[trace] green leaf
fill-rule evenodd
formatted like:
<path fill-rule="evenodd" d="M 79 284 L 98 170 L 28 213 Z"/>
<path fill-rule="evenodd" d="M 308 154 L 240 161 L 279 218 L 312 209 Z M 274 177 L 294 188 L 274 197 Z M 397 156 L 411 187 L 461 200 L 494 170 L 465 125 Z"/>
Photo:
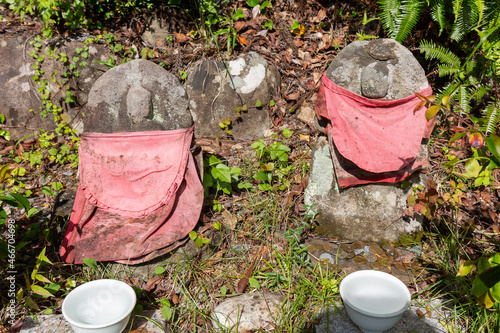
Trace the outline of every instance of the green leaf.
<path fill-rule="evenodd" d="M 261 4 L 260 9 L 261 11 L 267 8 L 273 7 L 272 6 L 272 5 L 270 1 L 265 1 Z"/>
<path fill-rule="evenodd" d="M 293 131 L 287 128 L 286 128 L 284 129 L 283 130 L 283 134 L 285 138 L 290 138 L 292 136 L 293 132 Z"/>
<path fill-rule="evenodd" d="M 258 188 L 263 191 L 269 191 L 273 189 L 273 188 L 270 184 L 264 183 L 260 184 L 258 184 Z"/>
<path fill-rule="evenodd" d="M 203 245 L 203 239 L 200 237 L 199 237 L 195 239 L 195 245 L 199 248 L 201 248 Z"/>
<path fill-rule="evenodd" d="M 259 100 L 258 99 L 255 103 L 255 107 L 259 108 L 260 107 L 262 106 L 262 102 Z"/>
<path fill-rule="evenodd" d="M 500 159 L 500 136 L 498 136 L 495 134 L 491 134 L 488 138 L 484 139 L 486 141 L 489 151 L 496 157 Z"/>
<path fill-rule="evenodd" d="M 241 18 L 244 18 L 244 16 L 243 12 L 241 8 L 238 8 L 236 12 L 232 17 L 233 20 L 235 21 Z"/>
<path fill-rule="evenodd" d="M 42 282 L 47 283 L 52 283 L 51 281 L 42 275 L 40 274 L 35 274 L 35 279 Z"/>
<path fill-rule="evenodd" d="M 92 258 L 84 258 L 83 261 L 84 264 L 89 267 L 93 269 L 98 269 L 97 262 Z"/>
<path fill-rule="evenodd" d="M 155 273 L 156 275 L 160 275 L 164 273 L 166 271 L 164 267 L 156 267 L 155 269 Z"/>
<path fill-rule="evenodd" d="M 30 209 L 27 213 L 27 217 L 29 218 L 34 214 L 39 211 L 38 209 L 33 207 L 33 208 Z"/>
<path fill-rule="evenodd" d="M 430 121 L 436 114 L 440 109 L 440 106 L 436 105 L 432 105 L 432 106 L 428 108 L 425 114 L 427 121 Z"/>
<path fill-rule="evenodd" d="M 474 178 L 478 177 L 481 170 L 481 167 L 477 159 L 473 158 L 471 158 L 465 165 L 466 174 L 471 177 L 475 177 Z"/>
<path fill-rule="evenodd" d="M 17 203 L 15 207 L 23 208 L 27 211 L 25 212 L 29 211 L 30 207 L 30 203 L 29 202 L 23 195 L 16 193 L 10 193 L 9 196 L 13 198 Z"/>
<path fill-rule="evenodd" d="M 460 264 L 459 270 L 457 274 L 457 276 L 465 276 L 471 273 L 475 263 L 475 261 L 471 260 L 466 260 L 461 266 Z"/>
<path fill-rule="evenodd" d="M 250 276 L 249 281 L 250 286 L 256 289 L 260 289 L 260 285 L 258 281 L 255 278 L 251 277 Z"/>
<path fill-rule="evenodd" d="M 198 235 L 196 231 L 191 231 L 189 234 L 190 239 L 194 241 L 194 240 L 198 238 Z"/>
<path fill-rule="evenodd" d="M 236 186 L 240 189 L 248 189 L 252 187 L 252 184 L 248 182 L 244 182 L 246 183 L 240 183 Z"/>
<path fill-rule="evenodd" d="M 41 296 L 48 297 L 54 296 L 54 295 L 44 288 L 40 286 L 36 285 L 31 285 L 30 287 L 32 291 L 36 294 Z"/>
<path fill-rule="evenodd" d="M 43 287 L 46 289 L 46 290 L 53 294 L 55 294 L 60 290 L 61 286 L 61 284 L 57 283 L 51 283 Z"/>
<path fill-rule="evenodd" d="M 170 306 L 163 305 L 162 308 L 162 315 L 166 321 L 170 321 L 170 320 L 172 317 L 172 308 L 171 310 Z"/>
<path fill-rule="evenodd" d="M 43 186 L 45 187 L 42 187 L 42 192 L 46 195 L 52 197 L 54 196 L 54 194 L 51 188 L 47 186 Z"/>
<path fill-rule="evenodd" d="M 226 296 L 227 292 L 227 290 L 226 286 L 223 285 L 221 288 L 221 294 L 222 296 Z"/>
<path fill-rule="evenodd" d="M 219 164 L 214 168 L 212 168 L 211 173 L 211 175 L 215 178 L 213 179 L 218 179 L 222 181 L 230 183 L 231 181 L 231 171 L 229 167 L 223 164 Z"/>
<path fill-rule="evenodd" d="M 248 6 L 253 8 L 254 7 L 258 5 L 259 5 L 259 0 L 247 0 L 246 2 Z"/>

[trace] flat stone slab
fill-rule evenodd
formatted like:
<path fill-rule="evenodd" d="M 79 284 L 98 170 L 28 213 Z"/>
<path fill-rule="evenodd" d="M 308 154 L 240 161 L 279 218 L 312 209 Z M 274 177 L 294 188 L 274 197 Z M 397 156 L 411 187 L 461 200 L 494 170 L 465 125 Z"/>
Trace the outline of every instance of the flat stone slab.
<path fill-rule="evenodd" d="M 419 308 L 424 314 L 427 311 L 425 307 L 413 302 L 409 309 L 404 313 L 402 319 L 391 329 L 384 332 L 389 333 L 406 333 L 410 332 L 421 333 L 446 333 L 449 331 L 440 323 L 439 319 L 443 319 L 446 313 L 436 309 L 431 310 L 430 317 L 427 315 L 423 318 L 421 318 L 415 313 Z M 354 324 L 348 316 L 342 304 L 337 303 L 333 309 L 333 307 L 329 308 L 328 312 L 323 314 L 320 323 L 316 327 L 316 333 L 359 333 L 361 332 L 357 325 Z"/>
<path fill-rule="evenodd" d="M 393 328 L 385 333 L 406 333 L 410 332 L 423 333 L 444 333 L 448 332 L 439 321 L 449 316 L 449 311 L 444 311 L 439 306 L 440 302 L 431 302 L 430 307 L 431 307 L 430 318 L 427 314 L 422 320 L 415 312 L 419 309 L 424 313 L 427 312 L 426 307 L 413 302 L 410 308 L 404 314 L 400 322 Z M 328 313 L 318 315 L 321 319 L 315 330 L 316 333 L 360 333 L 359 329 L 349 318 L 342 304 L 336 302 L 336 310 L 331 307 Z M 22 328 L 20 332 L 25 333 L 68 333 L 73 332 L 70 326 L 65 320 L 61 314 L 57 315 L 42 315 L 38 316 L 36 321 L 33 317 L 28 317 L 24 320 Z M 147 319 L 138 316 L 138 315 L 152 319 L 163 325 L 164 321 L 160 310 L 148 310 L 136 314 L 133 318 L 132 328 L 130 328 L 130 323 L 124 332 L 128 332 L 129 329 L 141 332 L 147 331 L 149 333 L 164 333 L 164 331 Z"/>
<path fill-rule="evenodd" d="M 49 332 L 54 333 L 74 333 L 70 326 L 61 313 L 57 315 L 41 315 L 36 317 L 36 320 L 32 316 L 25 318 L 20 332 L 27 333 L 45 333 Z M 129 330 L 137 330 L 141 332 L 145 331 L 149 333 L 162 333 L 166 332 L 150 321 L 142 317 L 146 317 L 156 321 L 163 325 L 164 321 L 160 310 L 149 310 L 141 312 L 135 314 L 124 331 L 125 332 L 129 332 Z"/>

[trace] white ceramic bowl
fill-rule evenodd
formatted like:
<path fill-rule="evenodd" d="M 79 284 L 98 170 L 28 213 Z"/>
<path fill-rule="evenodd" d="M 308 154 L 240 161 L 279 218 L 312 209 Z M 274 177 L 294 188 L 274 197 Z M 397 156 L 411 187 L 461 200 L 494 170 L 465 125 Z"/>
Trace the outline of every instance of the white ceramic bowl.
<path fill-rule="evenodd" d="M 77 287 L 66 296 L 62 305 L 62 311 L 64 318 L 68 321 L 75 333 L 119 333 L 123 331 L 127 324 L 136 302 L 136 296 L 134 290 L 129 286 L 123 282 L 109 279 L 102 279 L 89 282 Z"/>
<path fill-rule="evenodd" d="M 387 273 L 370 270 L 362 270 L 350 274 L 343 279 L 339 288 L 341 297 L 348 314 L 352 321 L 362 329 L 365 333 L 378 333 L 389 329 L 396 325 L 410 304 L 411 300 L 411 296 L 409 291 L 405 284 L 397 278 Z"/>

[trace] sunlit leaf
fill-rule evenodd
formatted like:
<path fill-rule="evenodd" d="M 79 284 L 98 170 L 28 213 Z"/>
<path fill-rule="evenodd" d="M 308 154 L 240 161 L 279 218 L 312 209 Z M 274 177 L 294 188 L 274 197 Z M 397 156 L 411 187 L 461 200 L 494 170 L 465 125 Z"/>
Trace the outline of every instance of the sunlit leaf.
<path fill-rule="evenodd" d="M 495 303 L 493 299 L 492 300 L 492 296 L 489 291 L 487 291 L 482 294 L 478 296 L 477 296 L 479 303 L 483 306 L 488 309 L 492 307 L 494 304 Z"/>
<path fill-rule="evenodd" d="M 35 277 L 36 280 L 46 283 L 51 283 L 51 281 L 42 275 L 40 274 L 36 274 Z"/>
<path fill-rule="evenodd" d="M 429 121 L 436 115 L 436 113 L 440 110 L 440 106 L 436 105 L 432 105 L 432 106 L 428 108 L 425 115 L 428 122 Z"/>
<path fill-rule="evenodd" d="M 441 101 L 444 106 L 446 106 L 446 108 L 449 108 L 449 100 L 450 96 L 446 95 L 448 96 L 443 96 Z"/>
<path fill-rule="evenodd" d="M 172 311 L 170 307 L 170 306 L 163 305 L 162 308 L 162 315 L 166 321 L 170 321 L 170 320 L 172 317 Z"/>
<path fill-rule="evenodd" d="M 52 294 L 48 291 L 42 287 L 37 285 L 31 285 L 31 290 L 36 294 L 41 296 L 48 297 L 55 296 Z"/>
<path fill-rule="evenodd" d="M 457 133 L 450 139 L 449 144 L 450 145 L 457 140 L 465 136 L 467 134 L 465 133 Z"/>
<path fill-rule="evenodd" d="M 97 263 L 93 258 L 84 258 L 83 261 L 84 264 L 93 269 L 97 269 L 98 268 Z"/>
<path fill-rule="evenodd" d="M 165 268 L 160 266 L 161 267 L 156 267 L 155 269 L 155 273 L 156 275 L 160 275 L 164 273 L 166 271 Z"/>
<path fill-rule="evenodd" d="M 461 266 L 460 264 L 459 270 L 457 274 L 457 276 L 465 276 L 471 273 L 475 263 L 475 261 L 471 260 L 466 260 Z"/>
<path fill-rule="evenodd" d="M 481 167 L 477 159 L 473 158 L 471 158 L 465 165 L 466 174 L 471 177 L 475 177 L 474 178 L 478 177 L 481 170 Z"/>

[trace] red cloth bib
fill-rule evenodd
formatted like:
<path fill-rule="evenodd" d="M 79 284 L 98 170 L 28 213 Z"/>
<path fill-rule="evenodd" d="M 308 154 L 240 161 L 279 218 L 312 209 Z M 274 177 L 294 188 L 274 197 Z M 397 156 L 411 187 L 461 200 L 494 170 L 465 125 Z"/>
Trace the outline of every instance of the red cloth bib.
<path fill-rule="evenodd" d="M 83 258 L 88 257 L 100 261 L 121 261 L 136 263 L 148 260 L 160 252 L 164 253 L 192 230 L 198 221 L 203 201 L 203 189 L 196 171 L 190 148 L 194 128 L 180 130 L 108 134 L 98 133 L 82 133 L 79 151 L 80 161 L 80 182 L 73 210 L 61 250 L 61 255 L 64 260 L 71 263 L 82 263 Z"/>
<path fill-rule="evenodd" d="M 370 99 L 356 94 L 335 84 L 324 75 L 316 104 L 316 112 L 319 117 L 327 118 L 331 124 L 331 128 L 328 133 L 336 151 L 345 159 L 352 163 L 361 170 L 357 171 L 351 165 L 349 169 L 350 176 L 338 177 L 339 186 L 343 187 L 372 182 L 392 182 L 401 181 L 409 175 L 407 171 L 415 169 L 415 162 L 423 137 L 428 137 L 432 130 L 433 124 L 426 121 L 424 107 L 414 114 L 414 108 L 421 100 L 414 94 L 402 99 L 390 100 Z M 426 96 L 432 94 L 431 86 L 417 93 Z M 403 171 L 404 177 L 394 177 L 394 172 Z M 339 163 L 333 151 L 331 156 Z M 356 175 L 360 175 L 359 181 L 356 181 Z M 346 181 L 340 178 L 351 178 Z"/>

